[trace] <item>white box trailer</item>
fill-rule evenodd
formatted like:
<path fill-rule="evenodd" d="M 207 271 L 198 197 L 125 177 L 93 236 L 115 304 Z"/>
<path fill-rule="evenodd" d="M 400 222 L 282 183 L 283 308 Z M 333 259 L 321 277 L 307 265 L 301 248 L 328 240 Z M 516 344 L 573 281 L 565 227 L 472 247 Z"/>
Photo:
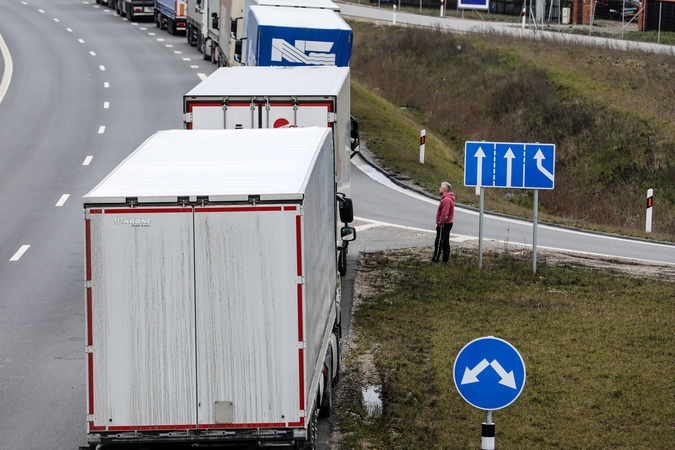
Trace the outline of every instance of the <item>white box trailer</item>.
<path fill-rule="evenodd" d="M 87 415 L 89 446 L 159 443 L 212 444 L 216 443 L 273 444 L 303 449 L 315 439 L 318 410 L 326 412 L 339 363 L 339 281 L 336 266 L 335 210 L 331 130 L 326 128 L 269 130 L 172 130 L 155 133 L 83 198 L 85 219 L 85 286 L 87 335 Z M 342 230 L 355 238 L 353 227 Z"/>
<path fill-rule="evenodd" d="M 353 151 L 358 149 L 358 124 L 350 115 L 350 72 L 348 67 L 244 67 L 220 68 L 186 94 L 183 101 L 184 127 L 188 129 L 220 129 L 306 127 L 316 126 L 329 127 L 333 130 L 335 170 L 338 191 L 350 196 L 350 158 Z"/>

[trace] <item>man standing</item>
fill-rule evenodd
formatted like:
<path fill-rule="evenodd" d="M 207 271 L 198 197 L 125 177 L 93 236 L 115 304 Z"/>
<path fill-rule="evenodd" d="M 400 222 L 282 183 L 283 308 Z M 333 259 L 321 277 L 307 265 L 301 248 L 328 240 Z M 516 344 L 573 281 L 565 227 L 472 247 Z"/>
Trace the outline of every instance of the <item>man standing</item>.
<path fill-rule="evenodd" d="M 447 182 L 442 182 L 438 192 L 441 196 L 441 200 L 437 210 L 436 219 L 436 235 L 434 253 L 432 262 L 438 263 L 441 255 L 441 249 L 443 254 L 442 261 L 444 264 L 448 264 L 450 249 L 449 238 L 450 232 L 453 226 L 454 218 L 454 214 L 455 198 L 453 193 L 451 192 L 452 188 L 451 184 Z"/>

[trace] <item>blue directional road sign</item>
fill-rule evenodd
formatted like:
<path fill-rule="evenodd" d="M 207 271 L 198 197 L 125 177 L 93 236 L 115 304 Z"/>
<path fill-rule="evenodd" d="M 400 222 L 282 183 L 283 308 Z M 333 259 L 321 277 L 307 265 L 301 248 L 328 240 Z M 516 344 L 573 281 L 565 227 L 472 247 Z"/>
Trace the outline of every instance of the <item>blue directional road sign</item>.
<path fill-rule="evenodd" d="M 482 337 L 467 344 L 459 353 L 455 361 L 453 371 L 455 385 L 460 394 L 468 403 L 477 408 L 485 410 L 498 410 L 511 404 L 521 393 L 525 383 L 526 374 L 524 361 L 518 351 L 509 343 L 501 339 L 493 337 Z"/>
<path fill-rule="evenodd" d="M 555 153 L 555 144 L 506 143 L 484 142 L 465 142 L 464 186 L 498 187 L 505 188 L 540 189 L 554 189 Z"/>

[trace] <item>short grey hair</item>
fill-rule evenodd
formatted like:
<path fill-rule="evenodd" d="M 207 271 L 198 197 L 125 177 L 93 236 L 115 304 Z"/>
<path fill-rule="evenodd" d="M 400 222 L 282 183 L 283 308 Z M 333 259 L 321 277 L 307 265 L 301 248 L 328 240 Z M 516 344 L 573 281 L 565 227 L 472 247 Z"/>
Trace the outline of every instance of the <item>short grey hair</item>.
<path fill-rule="evenodd" d="M 442 182 L 441 185 L 445 188 L 446 192 L 451 192 L 452 190 L 452 185 L 448 182 Z"/>

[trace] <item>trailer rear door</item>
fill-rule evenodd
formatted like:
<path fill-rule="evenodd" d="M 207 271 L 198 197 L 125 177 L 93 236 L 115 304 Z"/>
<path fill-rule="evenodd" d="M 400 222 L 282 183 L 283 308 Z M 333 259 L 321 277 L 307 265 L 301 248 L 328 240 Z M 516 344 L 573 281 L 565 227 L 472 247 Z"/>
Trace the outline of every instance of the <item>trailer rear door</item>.
<path fill-rule="evenodd" d="M 163 208 L 116 208 L 87 209 L 86 222 L 86 259 L 88 382 L 88 419 L 90 431 L 115 431 L 193 428 L 197 422 L 196 408 L 195 323 L 193 282 L 194 278 L 192 208 L 171 207 Z"/>
<path fill-rule="evenodd" d="M 195 244 L 198 394 L 200 428 L 237 428 L 302 426 L 304 417 L 304 352 L 302 260 L 300 207 L 296 205 L 199 207 L 195 209 Z"/>

